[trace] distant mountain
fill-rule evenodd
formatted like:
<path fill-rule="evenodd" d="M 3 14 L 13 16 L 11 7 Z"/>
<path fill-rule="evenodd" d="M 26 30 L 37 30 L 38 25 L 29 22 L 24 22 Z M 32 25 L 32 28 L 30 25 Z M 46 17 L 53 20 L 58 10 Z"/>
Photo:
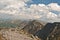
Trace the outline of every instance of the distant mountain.
<path fill-rule="evenodd" d="M 24 28 L 22 28 L 22 30 L 29 33 L 34 35 L 37 31 L 42 29 L 44 26 L 43 24 L 35 20 L 31 21 L 29 21 L 27 25 L 24 26 Z"/>

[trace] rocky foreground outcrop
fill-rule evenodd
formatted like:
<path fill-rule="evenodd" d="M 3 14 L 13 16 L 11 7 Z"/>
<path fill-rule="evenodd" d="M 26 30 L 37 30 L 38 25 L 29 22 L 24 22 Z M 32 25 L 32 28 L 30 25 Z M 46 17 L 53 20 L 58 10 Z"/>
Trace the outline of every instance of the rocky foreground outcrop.
<path fill-rule="evenodd" d="M 1 30 L 0 31 L 0 40 L 39 40 L 35 38 L 32 38 L 24 34 L 20 33 L 20 31 L 19 31 L 15 28 L 7 28 L 9 29 L 5 28 L 1 28 L 3 29 L 0 28 Z"/>

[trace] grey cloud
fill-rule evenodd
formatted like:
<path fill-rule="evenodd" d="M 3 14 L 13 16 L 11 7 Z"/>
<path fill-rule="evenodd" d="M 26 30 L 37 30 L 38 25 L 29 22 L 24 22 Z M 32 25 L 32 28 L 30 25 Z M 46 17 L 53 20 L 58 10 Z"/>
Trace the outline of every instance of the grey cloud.
<path fill-rule="evenodd" d="M 8 5 L 1 3 L 0 4 L 0 10 L 6 7 Z"/>

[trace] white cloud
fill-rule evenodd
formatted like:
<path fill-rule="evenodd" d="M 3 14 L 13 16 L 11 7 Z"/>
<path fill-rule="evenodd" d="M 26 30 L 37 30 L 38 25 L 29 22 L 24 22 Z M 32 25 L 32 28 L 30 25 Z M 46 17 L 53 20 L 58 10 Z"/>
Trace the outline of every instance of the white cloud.
<path fill-rule="evenodd" d="M 48 5 L 50 8 L 50 9 L 58 11 L 60 11 L 60 6 L 56 3 L 52 3 Z"/>
<path fill-rule="evenodd" d="M 47 18 L 52 19 L 58 18 L 57 17 L 57 15 L 51 12 L 50 12 L 47 14 Z"/>
<path fill-rule="evenodd" d="M 60 20 L 60 15 L 58 14 L 53 13 L 52 10 L 60 12 L 60 6 L 57 3 L 51 3 L 51 4 L 45 5 L 45 4 L 38 4 L 37 6 L 36 4 L 31 4 L 29 8 L 28 7 L 26 7 L 27 5 L 26 2 L 31 1 L 31 0 L 0 0 L 0 2 L 1 4 L 0 5 L 2 5 L 2 6 L 0 6 L 1 9 L 0 9 L 0 13 L 5 13 L 5 14 L 12 14 L 14 17 L 18 18 L 19 15 L 19 18 L 25 18 L 25 19 L 41 19 L 52 22 L 52 21 L 57 21 Z M 4 6 L 3 8 L 2 6 Z M 5 5 L 5 6 L 4 6 Z M 2 8 L 1 7 L 2 7 Z"/>

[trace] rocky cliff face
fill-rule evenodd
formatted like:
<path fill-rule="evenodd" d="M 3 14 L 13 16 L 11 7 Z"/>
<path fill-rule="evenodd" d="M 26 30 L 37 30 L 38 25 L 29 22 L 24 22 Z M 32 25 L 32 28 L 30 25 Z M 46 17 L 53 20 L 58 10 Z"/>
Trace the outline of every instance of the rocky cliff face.
<path fill-rule="evenodd" d="M 44 27 L 44 28 L 38 31 L 37 31 L 35 35 L 42 39 L 43 40 L 59 40 L 60 38 L 60 23 L 56 22 L 54 23 L 47 23 Z"/>
<path fill-rule="evenodd" d="M 53 30 L 49 36 L 49 40 L 60 40 L 60 22 L 56 22 L 52 24 L 56 25 L 55 26 L 55 29 Z"/>

